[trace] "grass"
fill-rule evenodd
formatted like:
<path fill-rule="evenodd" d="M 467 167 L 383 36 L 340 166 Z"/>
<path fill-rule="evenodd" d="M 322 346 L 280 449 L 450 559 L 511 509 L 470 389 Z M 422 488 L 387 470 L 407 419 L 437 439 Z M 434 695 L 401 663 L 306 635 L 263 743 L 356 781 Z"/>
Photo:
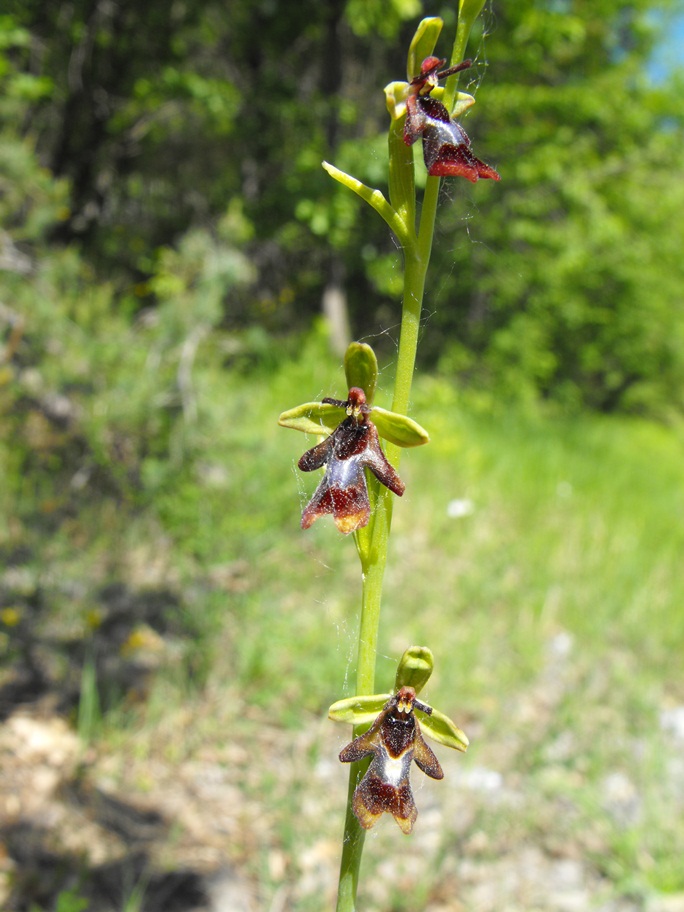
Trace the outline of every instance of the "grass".
<path fill-rule="evenodd" d="M 591 895 L 637 896 L 684 891 L 684 778 L 677 764 L 678 747 L 659 727 L 661 709 L 684 703 L 684 623 L 682 429 L 624 417 L 547 415 L 468 400 L 445 378 L 418 379 L 412 415 L 431 432 L 431 445 L 404 454 L 400 470 L 408 491 L 396 509 L 387 575 L 378 682 L 390 689 L 398 656 L 410 643 L 429 645 L 437 666 L 428 697 L 472 735 L 467 756 L 440 756 L 448 778 L 440 785 L 415 781 L 420 815 L 411 853 L 388 818 L 369 841 L 363 885 L 369 910 L 450 909 L 444 894 L 469 888 L 461 857 L 494 873 L 506 859 L 519 871 L 521 847 L 536 846 L 544 859 L 580 859 L 591 876 Z M 225 764 L 245 803 L 242 838 L 227 847 L 261 887 L 264 907 L 283 888 L 296 912 L 318 909 L 333 880 L 344 799 L 344 771 L 334 759 L 348 732 L 323 721 L 328 704 L 350 692 L 360 586 L 353 543 L 322 521 L 303 534 L 298 513 L 316 481 L 295 472 L 295 460 L 312 441 L 276 426 L 277 413 L 304 400 L 345 393 L 340 371 L 323 366 L 320 340 L 312 339 L 296 361 L 240 374 L 200 363 L 195 374 L 200 415 L 185 456 L 169 467 L 151 462 L 138 497 L 76 497 L 51 513 L 49 473 L 18 484 L 19 499 L 11 503 L 16 456 L 2 451 L 9 482 L 2 495 L 23 547 L 3 584 L 21 622 L 4 630 L 10 660 L 48 652 L 52 683 L 65 691 L 87 680 L 78 722 L 123 782 L 148 795 L 156 786 L 146 769 L 152 761 L 175 767 L 209 754 Z M 159 635 L 159 653 L 130 658 L 131 635 L 143 624 Z M 113 607 L 102 592 L 120 582 L 137 607 Z M 100 706 L 94 728 L 92 695 L 117 694 Z M 397 882 L 388 881 L 388 858 L 398 864 Z M 490 791 L 475 782 L 503 782 Z"/>

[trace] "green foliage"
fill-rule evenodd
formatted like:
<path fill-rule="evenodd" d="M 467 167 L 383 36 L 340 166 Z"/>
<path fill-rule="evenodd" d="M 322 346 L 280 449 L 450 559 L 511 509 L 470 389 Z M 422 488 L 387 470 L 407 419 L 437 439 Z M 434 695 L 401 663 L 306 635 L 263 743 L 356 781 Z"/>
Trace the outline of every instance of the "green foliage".
<path fill-rule="evenodd" d="M 0 53 L 2 136 L 0 214 L 5 255 L 12 268 L 29 269 L 32 246 L 46 238 L 80 242 L 95 276 L 113 282 L 113 306 L 130 309 L 132 286 L 141 306 L 155 303 L 168 251 L 182 247 L 181 236 L 209 232 L 249 260 L 251 271 L 219 305 L 230 328 L 283 333 L 308 327 L 319 311 L 322 291 L 331 280 L 346 291 L 352 326 L 380 335 L 396 324 L 402 265 L 385 228 L 360 201 L 330 181 L 319 165 L 325 159 L 385 194 L 386 150 L 382 85 L 405 77 L 404 48 L 415 24 L 413 3 L 300 4 L 285 17 L 274 6 L 239 1 L 227 17 L 223 3 L 119 7 L 92 18 L 79 3 L 63 9 L 32 2 L 5 5 Z M 484 159 L 500 165 L 505 192 L 481 185 L 475 193 L 445 181 L 427 315 L 422 332 L 421 357 L 470 385 L 521 399 L 552 397 L 565 406 L 664 413 L 681 406 L 684 357 L 679 289 L 684 280 L 678 246 L 683 227 L 681 79 L 675 74 L 655 85 L 648 72 L 676 3 L 641 0 L 627 9 L 620 0 L 545 6 L 526 0 L 496 11 L 497 27 L 470 44 L 478 103 L 463 121 Z M 451 7 L 435 11 L 454 23 Z"/>
<path fill-rule="evenodd" d="M 521 5 L 506 10 L 497 32 L 485 41 L 486 52 L 499 65 L 499 74 L 481 85 L 475 112 L 478 130 L 486 139 L 488 156 L 501 163 L 506 193 L 478 200 L 478 217 L 471 236 L 476 244 L 464 243 L 456 251 L 456 267 L 440 286 L 439 300 L 456 302 L 455 340 L 443 363 L 445 370 L 458 371 L 475 383 L 495 384 L 520 396 L 552 396 L 568 406 L 660 410 L 681 406 L 683 372 L 681 299 L 682 265 L 671 230 L 683 208 L 682 186 L 673 177 L 682 166 L 682 104 L 668 86 L 653 86 L 644 70 L 655 39 L 644 8 L 631 10 L 628 31 L 617 29 L 621 13 L 612 2 L 599 9 L 578 8 L 575 14 Z M 436 327 L 448 327 L 452 319 L 437 304 Z M 435 254 L 447 271 L 445 252 Z"/>
<path fill-rule="evenodd" d="M 381 35 L 384 39 L 393 40 L 402 22 L 417 18 L 421 12 L 420 0 L 391 0 L 385 3 L 374 0 L 348 0 L 345 13 L 351 27 L 356 34 L 365 36 L 370 35 Z"/>
<path fill-rule="evenodd" d="M 96 664 L 92 656 L 86 656 L 82 669 L 78 711 L 77 730 L 82 743 L 87 747 L 93 743 L 101 732 L 102 716 L 98 689 Z"/>
<path fill-rule="evenodd" d="M 682 571 L 681 426 L 663 427 L 632 416 L 554 416 L 495 404 L 444 379 L 421 376 L 414 387 L 414 408 L 431 430 L 431 444 L 401 457 L 408 492 L 395 509 L 387 598 L 395 620 L 381 632 L 377 690 L 391 691 L 400 651 L 430 634 L 436 668 L 423 697 L 460 722 L 473 740 L 467 753 L 445 771 L 462 809 L 435 831 L 445 858 L 453 858 L 460 831 L 451 830 L 459 813 L 473 815 L 474 793 L 463 784 L 484 768 L 500 769 L 526 811 L 484 797 L 473 827 L 489 835 L 488 853 L 510 851 L 511 843 L 566 845 L 602 873 L 601 888 L 620 897 L 631 890 L 681 890 L 682 816 L 674 813 L 667 761 L 676 754 L 657 729 L 660 709 L 681 703 Z M 334 530 L 320 522 L 316 540 L 304 540 L 298 525 L 294 464 L 307 444 L 301 435 L 283 432 L 272 416 L 305 392 L 344 395 L 347 383 L 339 366 L 331 366 L 322 332 L 300 341 L 296 357 L 277 360 L 264 354 L 226 363 L 239 339 L 213 327 L 197 353 L 194 374 L 198 419 L 191 430 L 177 410 L 174 434 L 185 436 L 183 449 L 170 449 L 164 424 L 146 446 L 159 454 L 156 475 L 148 467 L 129 496 L 102 480 L 120 477 L 117 465 L 92 475 L 78 491 L 91 456 L 83 446 L 65 446 L 64 430 L 25 398 L 19 412 L 33 428 L 33 465 L 27 461 L 28 438 L 8 433 L 4 412 L 0 504 L 11 521 L 0 532 L 0 549 L 22 547 L 18 566 L 40 584 L 41 612 L 25 607 L 21 591 L 14 594 L 24 621 L 2 627 L 13 657 L 27 628 L 33 630 L 55 676 L 68 674 L 54 655 L 60 635 L 73 647 L 92 636 L 84 620 L 100 603 L 97 592 L 112 576 L 134 588 L 154 573 L 177 593 L 176 625 L 162 634 L 168 650 L 143 697 L 114 713 L 110 700 L 95 716 L 95 748 L 126 770 L 126 753 L 172 749 L 206 758 L 220 741 L 251 756 L 255 742 L 249 724 L 281 739 L 273 749 L 278 774 L 252 762 L 247 780 L 231 770 L 231 785 L 259 792 L 259 808 L 273 824 L 275 846 L 290 858 L 310 842 L 337 837 L 340 796 L 326 789 L 315 807 L 315 820 L 301 818 L 302 792 L 281 777 L 286 757 L 305 787 L 319 766 L 299 748 L 322 737 L 319 721 L 338 694 L 340 663 L 351 658 L 357 585 L 345 570 L 349 550 Z M 137 347 L 162 351 L 157 392 L 168 397 L 173 348 L 160 346 L 156 328 L 140 320 L 128 334 L 102 301 L 52 321 L 59 346 L 71 326 L 71 347 L 50 357 L 35 335 L 24 337 L 22 359 L 41 351 L 53 392 L 75 399 L 86 416 L 91 395 L 110 410 L 99 418 L 120 436 L 126 424 L 97 385 L 89 392 L 72 378 L 92 339 L 113 338 L 120 355 L 132 351 L 131 374 L 142 367 Z M 644 815 L 626 826 L 603 811 L 602 782 L 617 769 L 636 783 Z M 575 644 L 560 677 L 565 683 L 562 700 L 546 718 L 549 649 L 559 635 Z M 386 861 L 383 831 L 366 848 L 369 877 Z M 448 878 L 448 867 L 435 858 L 421 881 Z M 377 402 L 387 406 L 387 372 L 381 364 Z M 97 384 L 106 389 L 116 358 L 103 362 Z M 129 388 L 115 371 L 111 382 L 124 394 Z M 449 510 L 452 501 L 469 501 L 461 513 Z M 334 732 L 327 757 L 344 742 Z M 320 909 L 320 895 L 298 907 Z M 180 718 L 196 725 L 178 736 Z M 116 449 L 102 453 L 114 463 L 122 457 Z M 571 737 L 568 753 L 557 758 L 565 737 Z"/>
<path fill-rule="evenodd" d="M 9 320 L 25 315 L 18 334 L 16 367 L 10 367 L 1 391 L 0 404 L 4 418 L 2 439 L 13 444 L 13 460 L 38 477 L 55 473 L 64 480 L 64 497 L 86 496 L 90 485 L 104 484 L 119 495 L 144 500 L 176 484 L 184 475 L 186 462 L 209 431 L 198 390 L 232 351 L 248 356 L 250 347 L 237 337 L 211 333 L 223 318 L 223 304 L 237 285 L 250 279 L 251 267 L 244 257 L 222 237 L 197 230 L 186 235 L 179 249 L 160 251 L 151 280 L 159 304 L 132 321 L 108 285 L 96 283 L 73 249 L 43 257 L 36 278 L 6 282 L 16 311 L 7 311 Z"/>
<path fill-rule="evenodd" d="M 84 912 L 88 907 L 88 900 L 79 895 L 78 891 L 69 891 L 61 891 L 57 899 L 56 908 L 56 912 Z"/>
<path fill-rule="evenodd" d="M 40 163 L 35 153 L 35 138 L 17 128 L 29 107 L 49 96 L 52 86 L 48 77 L 42 77 L 23 71 L 21 64 L 29 49 L 30 35 L 26 29 L 20 27 L 11 16 L 0 16 L 0 268 L 25 274 L 31 267 L 30 259 L 20 247 L 41 240 L 54 224 L 65 217 L 68 189 L 66 182 L 58 180 Z"/>

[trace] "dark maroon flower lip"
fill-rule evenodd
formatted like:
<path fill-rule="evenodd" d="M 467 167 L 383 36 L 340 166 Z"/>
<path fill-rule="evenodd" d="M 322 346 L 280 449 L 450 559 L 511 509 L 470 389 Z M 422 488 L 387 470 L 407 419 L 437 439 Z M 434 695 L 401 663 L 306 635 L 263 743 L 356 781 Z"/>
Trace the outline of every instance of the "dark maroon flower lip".
<path fill-rule="evenodd" d="M 377 429 L 369 418 L 370 410 L 363 390 L 354 387 L 349 390 L 348 400 L 322 399 L 324 403 L 332 404 L 345 409 L 347 416 L 326 439 L 303 454 L 298 463 L 300 470 L 308 472 L 325 466 L 325 474 L 309 503 L 303 512 L 301 523 L 302 529 L 307 529 L 321 516 L 331 514 L 338 529 L 346 535 L 367 525 L 370 518 L 370 504 L 364 469 L 368 468 L 382 484 L 399 496 L 403 495 L 405 486 L 381 450 Z"/>
<path fill-rule="evenodd" d="M 409 774 L 413 760 L 425 774 L 435 779 L 443 779 L 441 764 L 423 738 L 419 722 L 415 716 L 414 707 L 430 714 L 430 707 L 416 700 L 416 690 L 412 687 L 404 686 L 389 699 L 369 730 L 346 746 L 339 755 L 342 762 L 354 762 L 372 754 L 370 766 L 355 791 L 353 799 L 353 810 L 363 828 L 370 829 L 384 813 L 390 813 L 406 835 L 411 832 L 418 814 L 411 788 Z"/>
<path fill-rule="evenodd" d="M 471 142 L 465 131 L 450 115 L 444 104 L 429 95 L 442 78 L 469 67 L 472 62 L 466 61 L 444 70 L 439 69 L 446 61 L 435 57 L 428 57 L 422 62 L 420 74 L 412 80 L 407 101 L 407 112 L 404 131 L 404 142 L 410 146 L 422 135 L 424 163 L 430 176 L 460 176 L 474 182 L 480 179 L 500 180 L 500 176 L 494 168 L 477 158 L 471 150 Z"/>

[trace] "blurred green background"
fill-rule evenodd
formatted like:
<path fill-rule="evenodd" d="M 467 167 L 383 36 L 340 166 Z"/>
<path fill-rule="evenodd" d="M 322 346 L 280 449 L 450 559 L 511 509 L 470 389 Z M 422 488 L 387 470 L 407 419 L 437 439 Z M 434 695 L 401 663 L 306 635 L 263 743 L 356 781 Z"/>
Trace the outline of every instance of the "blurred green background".
<path fill-rule="evenodd" d="M 449 56 L 455 9 L 417 0 L 167 2 L 5 0 L 0 17 L 0 797 L 0 907 L 8 912 L 313 912 L 333 907 L 348 773 L 336 758 L 351 733 L 325 720 L 328 705 L 352 689 L 360 587 L 353 544 L 324 520 L 302 534 L 298 516 L 316 481 L 297 472 L 296 459 L 314 441 L 277 427 L 277 414 L 303 401 L 346 394 L 340 354 L 351 337 L 371 342 L 381 361 L 379 404 L 389 408 L 400 312 L 401 258 L 382 220 L 320 169 L 323 158 L 385 190 L 384 84 L 405 77 L 406 48 L 422 15 L 446 20 L 440 54 Z M 388 816 L 367 839 L 360 907 L 368 912 L 684 911 L 684 579 L 684 319 L 684 81 L 677 65 L 684 10 L 676 0 L 501 0 L 487 5 L 469 49 L 475 63 L 461 85 L 478 98 L 465 123 L 477 155 L 501 171 L 501 184 L 443 181 L 411 415 L 431 433 L 431 444 L 402 457 L 406 496 L 396 504 L 380 639 L 379 688 L 390 689 L 399 655 L 411 643 L 431 646 L 437 666 L 426 698 L 452 717 L 472 738 L 466 756 L 438 753 L 447 777 L 439 784 L 413 774 L 419 820 L 408 841 Z"/>

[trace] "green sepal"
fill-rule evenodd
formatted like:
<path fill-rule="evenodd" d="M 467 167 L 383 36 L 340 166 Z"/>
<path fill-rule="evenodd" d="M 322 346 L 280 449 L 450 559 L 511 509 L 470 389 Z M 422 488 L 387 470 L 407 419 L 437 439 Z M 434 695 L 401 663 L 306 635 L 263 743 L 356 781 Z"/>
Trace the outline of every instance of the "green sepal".
<path fill-rule="evenodd" d="M 456 100 L 451 114 L 452 117 L 457 118 L 461 116 L 471 107 L 475 104 L 476 99 L 471 95 L 467 93 L 458 91 L 456 96 Z M 437 86 L 431 90 L 431 97 L 442 100 L 445 94 L 445 88 L 442 86 Z"/>
<path fill-rule="evenodd" d="M 281 413 L 278 420 L 280 426 L 297 430 L 305 433 L 319 435 L 331 435 L 334 430 L 347 416 L 346 410 L 329 403 L 315 402 L 307 402 Z M 392 443 L 401 447 L 415 447 L 429 442 L 429 435 L 418 423 L 407 417 L 378 407 L 372 407 L 371 418 L 377 429 L 380 436 Z M 350 385 L 362 386 L 358 382 Z"/>
<path fill-rule="evenodd" d="M 451 748 L 464 752 L 470 743 L 465 733 L 460 730 L 451 719 L 439 711 L 433 708 L 432 713 L 428 715 L 416 709 L 420 714 L 420 722 L 423 732 L 439 743 Z"/>
<path fill-rule="evenodd" d="M 402 119 L 406 113 L 406 103 L 409 91 L 409 84 L 404 81 L 394 81 L 385 86 L 384 91 L 387 109 L 392 121 Z"/>
<path fill-rule="evenodd" d="M 338 701 L 331 705 L 328 712 L 328 718 L 333 721 L 351 724 L 355 726 L 372 724 L 393 694 L 376 694 L 371 695 L 349 697 Z M 433 708 L 431 714 L 426 713 L 416 707 L 421 727 L 424 733 L 437 742 L 445 746 L 464 752 L 470 744 L 467 736 L 444 714 Z"/>
<path fill-rule="evenodd" d="M 443 20 L 438 17 L 429 17 L 424 19 L 419 23 L 409 48 L 407 63 L 407 76 L 409 82 L 420 73 L 421 64 L 424 59 L 432 55 L 443 26 Z"/>
<path fill-rule="evenodd" d="M 456 99 L 451 115 L 452 117 L 456 118 L 460 117 L 463 113 L 475 104 L 475 98 L 470 94 L 458 91 Z"/>
<path fill-rule="evenodd" d="M 309 434 L 324 435 L 330 435 L 333 431 L 346 417 L 345 410 L 329 403 L 313 402 L 307 402 L 284 412 L 279 416 L 278 424 L 283 427 L 295 429 Z"/>
<path fill-rule="evenodd" d="M 434 663 L 433 655 L 429 647 L 412 646 L 405 651 L 400 660 L 397 670 L 395 681 L 395 692 L 400 690 L 404 686 L 412 686 L 418 695 L 432 674 Z"/>
<path fill-rule="evenodd" d="M 331 705 L 328 712 L 328 717 L 333 721 L 359 725 L 367 724 L 374 721 L 392 695 L 387 693 L 370 695 L 349 697 L 338 701 Z"/>
<path fill-rule="evenodd" d="M 380 436 L 394 444 L 405 448 L 423 445 L 429 442 L 428 432 L 412 419 L 406 416 L 380 408 L 374 407 L 371 412 L 371 419 L 376 426 Z"/>
<path fill-rule="evenodd" d="M 344 358 L 344 368 L 348 388 L 359 387 L 363 390 L 366 396 L 367 403 L 371 405 L 374 397 L 377 384 L 378 372 L 378 364 L 376 356 L 370 345 L 358 342 L 352 342 L 346 350 Z"/>

